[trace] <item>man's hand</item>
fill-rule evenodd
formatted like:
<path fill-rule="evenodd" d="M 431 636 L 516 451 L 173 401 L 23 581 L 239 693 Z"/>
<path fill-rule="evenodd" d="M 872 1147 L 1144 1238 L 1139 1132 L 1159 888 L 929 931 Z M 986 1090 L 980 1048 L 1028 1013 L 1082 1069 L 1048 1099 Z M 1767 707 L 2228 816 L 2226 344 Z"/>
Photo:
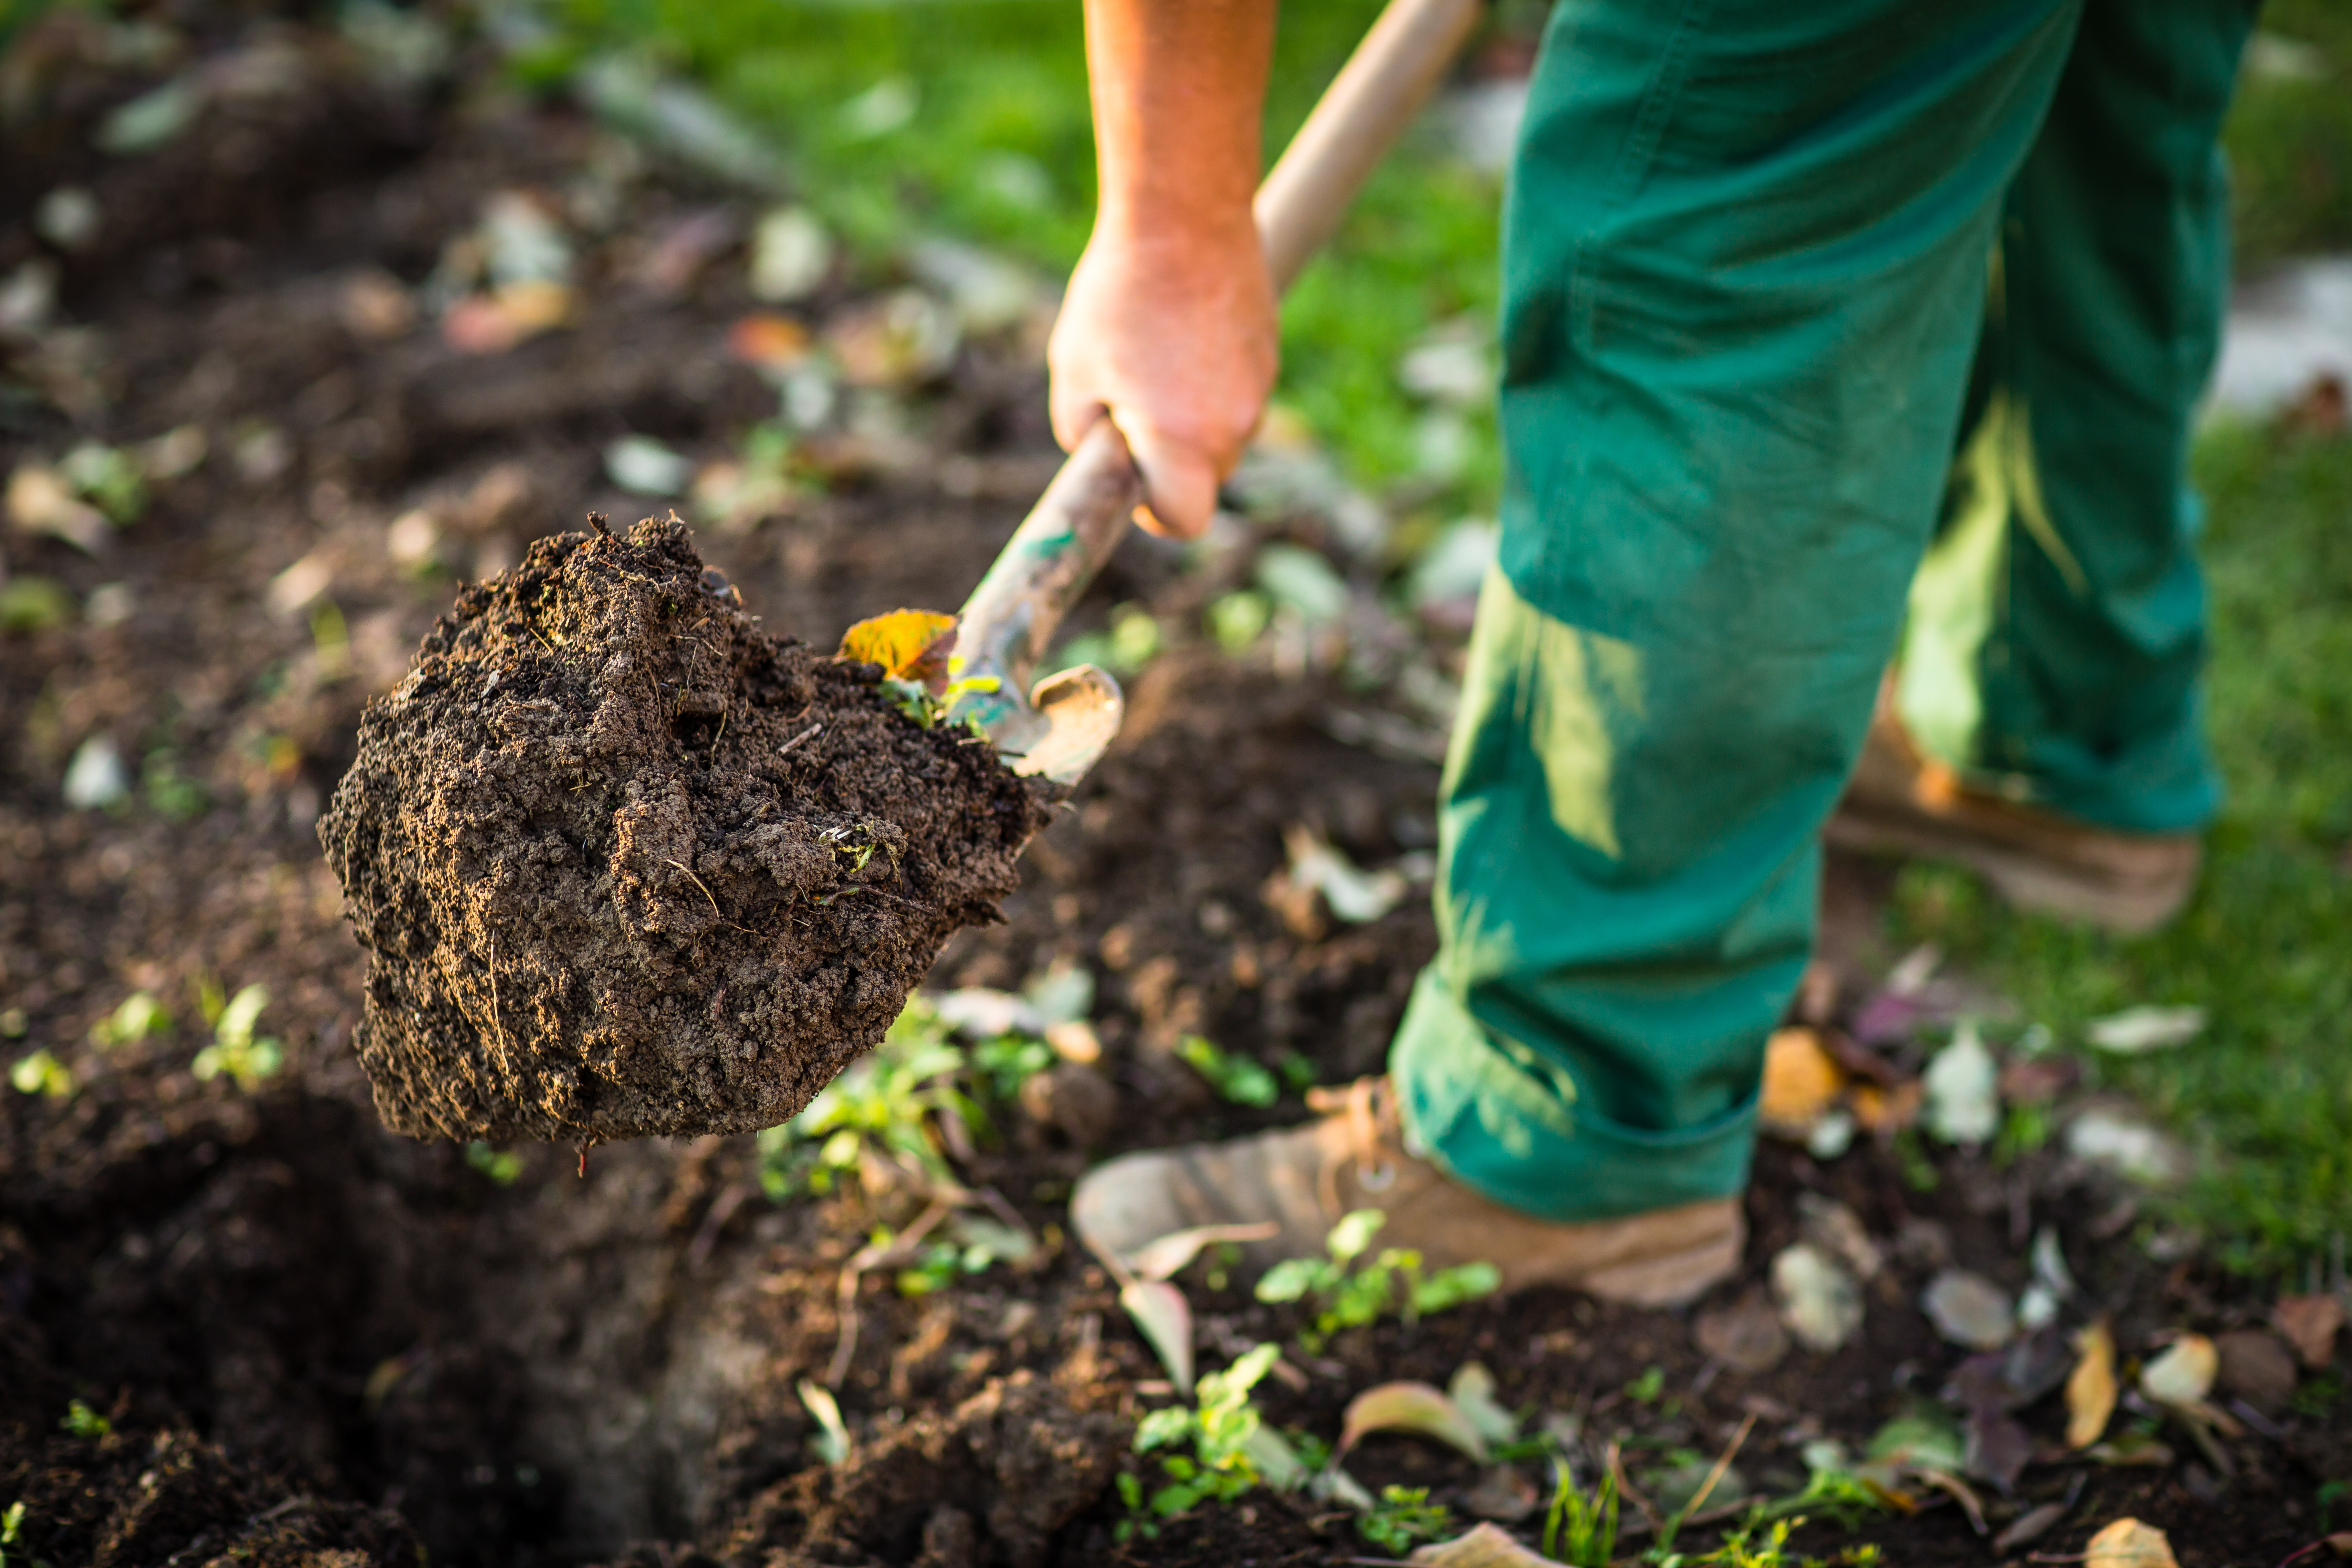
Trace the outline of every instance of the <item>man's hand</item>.
<path fill-rule="evenodd" d="M 1273 31 L 1273 0 L 1087 0 L 1087 40 L 1101 192 L 1095 230 L 1071 282 L 1049 346 L 1053 427 L 1066 448 L 1107 413 L 1125 437 L 1143 474 L 1147 500 L 1138 521 L 1174 537 L 1197 537 L 1213 517 L 1217 483 L 1232 471 L 1272 389 L 1279 352 L 1274 297 L 1249 205 L 1259 175 L 1261 110 Z"/>

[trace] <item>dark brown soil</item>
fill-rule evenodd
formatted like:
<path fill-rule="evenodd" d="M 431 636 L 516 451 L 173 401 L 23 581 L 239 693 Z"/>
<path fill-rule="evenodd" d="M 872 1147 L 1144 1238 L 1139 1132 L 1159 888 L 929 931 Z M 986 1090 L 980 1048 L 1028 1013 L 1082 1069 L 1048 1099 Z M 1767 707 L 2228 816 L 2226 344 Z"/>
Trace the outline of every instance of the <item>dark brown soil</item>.
<path fill-rule="evenodd" d="M 1009 1104 L 957 1175 L 1003 1198 L 1040 1238 L 1036 1255 L 910 1298 L 880 1268 L 854 1282 L 856 1346 L 837 1391 L 853 1449 L 828 1467 L 799 1385 L 824 1377 L 844 1336 L 842 1273 L 877 1226 L 905 1226 L 929 1199 L 887 1172 L 824 1200 L 768 1201 L 752 1137 L 645 1138 L 592 1152 L 526 1143 L 513 1167 L 383 1129 L 354 1048 L 367 979 L 314 831 L 371 700 L 394 689 L 459 578 L 492 577 L 586 511 L 631 506 L 599 473 L 602 443 L 633 429 L 713 459 L 774 408 L 773 390 L 723 355 L 727 325 L 750 307 L 738 258 L 666 295 L 632 281 L 646 239 L 743 199 L 634 159 L 572 110 L 501 97 L 489 68 L 439 94 L 361 89 L 315 22 L 258 24 L 196 3 L 149 14 L 215 68 L 290 35 L 318 67 L 217 109 L 152 159 L 100 160 L 89 147 L 95 118 L 158 80 L 94 9 L 68 8 L 18 38 L 38 55 L 0 173 L 0 273 L 37 253 L 60 268 L 66 322 L 1 344 L 0 468 L 199 425 L 213 453 L 96 554 L 12 532 L 5 568 L 62 584 L 84 613 L 0 637 L 0 1065 L 47 1048 L 78 1080 L 69 1097 L 0 1091 L 0 1506 L 26 1505 L 10 1562 L 413 1567 L 420 1542 L 436 1564 L 1278 1564 L 1376 1555 L 1343 1515 L 1261 1492 L 1119 1544 L 1115 1469 L 1158 1477 L 1126 1437 L 1164 1376 L 1099 1269 L 1063 1237 L 1069 1184 L 1093 1158 L 1297 1119 L 1220 1102 L 1169 1049 L 1189 1031 L 1268 1063 L 1295 1049 L 1329 1083 L 1376 1067 L 1433 929 L 1418 898 L 1363 927 L 1295 921 L 1264 896 L 1289 826 L 1307 821 L 1368 866 L 1428 847 L 1436 769 L 1337 742 L 1332 710 L 1375 701 L 1335 675 L 1231 661 L 1194 633 L 1203 604 L 1248 576 L 1248 547 L 1195 564 L 1137 538 L 1080 618 L 1129 600 L 1152 610 L 1171 646 L 1132 685 L 1128 732 L 1024 856 L 1005 921 L 953 937 L 929 984 L 1012 986 L 1055 960 L 1089 970 L 1114 1114 L 1082 1135 Z M 1331 1439 L 1347 1400 L 1370 1382 L 1487 1364 L 1507 1405 L 1584 1418 L 1586 1458 L 1619 1440 L 1638 1479 L 1679 1447 L 1713 1458 L 1754 1415 L 1736 1468 L 1762 1489 L 1801 1486 L 1808 1441 L 1863 1444 L 1887 1419 L 1937 1397 L 1966 1353 L 1939 1341 L 1915 1303 L 1942 1255 L 2018 1288 L 2033 1231 L 2054 1225 L 2081 1285 L 2063 1325 L 2110 1313 L 2127 1362 L 2173 1331 L 2258 1329 L 2272 1285 L 2229 1277 L 2151 1215 L 2052 1152 L 2005 1163 L 1864 1143 L 1834 1163 L 1761 1150 L 1745 1267 L 1701 1310 L 1759 1288 L 1807 1192 L 1844 1201 L 1890 1257 L 1854 1342 L 1749 1376 L 1709 1361 L 1686 1314 L 1614 1308 L 1554 1291 L 1340 1335 L 1298 1385 L 1264 1384 L 1268 1417 Z M 1040 369 L 1018 342 L 980 342 L 902 405 L 914 455 L 824 475 L 775 519 L 697 542 L 757 610 L 821 646 L 879 605 L 957 603 L 1054 468 Z M 1942 1494 L 1846 1525 L 1817 1512 L 1792 1544 L 1817 1558 L 1873 1542 L 1906 1568 L 2065 1556 L 2125 1512 L 2165 1529 L 2186 1568 L 2274 1565 L 2347 1518 L 2323 1489 L 2352 1479 L 2352 1361 L 2337 1359 L 2212 1458 L 2148 1412 L 2123 1412 L 2177 1450 L 2167 1468 L 2106 1468 L 2062 1453 L 2054 1395 L 2021 1414 L 2036 1450 L 2011 1499 L 1983 1488 L 1991 1531 L 2079 1480 L 2076 1506 L 2040 1541 L 2000 1555 Z M 606 216 L 583 226 L 579 324 L 490 358 L 457 354 L 423 321 L 388 336 L 346 319 L 353 279 L 419 287 L 491 191 L 591 186 Z M 201 985 L 265 984 L 284 1068 L 250 1089 L 194 1073 Z M 1376 1436 L 1349 1460 L 1365 1484 L 1424 1486 L 1464 1523 L 1478 1469 L 1434 1445 Z M 1189 1276 L 1207 1367 L 1296 1318 Z M 31 235 L 26 204 L 68 180 L 89 187 L 107 214 L 90 250 L 58 256 Z M 324 564 L 350 647 L 331 661 L 305 615 L 271 609 L 269 585 L 299 561 Z M 110 809 L 70 808 L 60 781 L 91 740 L 117 747 L 134 789 Z M 1836 922 L 1870 972 L 1875 880 L 1840 868 Z M 91 1028 L 143 989 L 177 1015 L 144 1039 L 99 1046 Z M 881 266 L 837 279 L 801 310 L 814 327 L 899 280 Z M 441 530 L 431 562 L 394 562 L 385 531 L 417 510 Z M 73 1399 L 112 1424 L 103 1437 L 63 1428 Z M 1307 516 L 1259 527 L 1316 543 Z M 90 614 L 101 586 L 135 614 Z"/>
<path fill-rule="evenodd" d="M 787 1121 L 887 1029 L 954 930 L 1000 919 L 996 901 L 1017 888 L 1016 857 L 1047 816 L 1047 789 L 1015 777 L 975 735 L 912 720 L 881 694 L 877 668 L 840 662 L 761 631 L 721 574 L 705 567 L 677 519 L 641 521 L 625 538 L 573 533 L 540 539 L 517 568 L 468 589 L 424 642 L 413 671 L 362 715 L 358 754 L 319 826 L 371 963 L 357 1045 L 386 1125 L 415 1136 L 593 1143 L 636 1136 L 754 1131 Z"/>

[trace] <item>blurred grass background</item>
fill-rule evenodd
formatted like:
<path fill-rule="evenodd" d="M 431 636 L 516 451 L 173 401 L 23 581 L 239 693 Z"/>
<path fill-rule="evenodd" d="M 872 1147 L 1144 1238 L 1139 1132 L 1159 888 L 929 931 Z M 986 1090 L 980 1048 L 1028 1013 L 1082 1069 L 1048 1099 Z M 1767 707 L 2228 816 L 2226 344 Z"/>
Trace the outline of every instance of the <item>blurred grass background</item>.
<path fill-rule="evenodd" d="M 2064 1037 L 2088 1019 L 2137 1003 L 2198 1003 L 2212 1011 L 2210 1032 L 2189 1048 L 2131 1061 L 2095 1058 L 2089 1071 L 2157 1108 L 2199 1152 L 2201 1174 L 2174 1210 L 2243 1268 L 2297 1272 L 2352 1223 L 2352 440 L 2217 422 L 2200 443 L 2197 474 L 2210 500 L 2213 739 L 2231 790 L 2195 906 L 2168 932 L 2126 942 L 2011 914 L 1961 874 L 1915 866 L 1900 880 L 1893 922 L 1897 940 L 1932 939 Z M 878 257 L 911 231 L 950 232 L 1065 272 L 1084 246 L 1095 192 L 1079 6 L 1064 0 L 908 0 L 897 5 L 761 0 L 565 0 L 556 37 L 520 68 L 550 83 L 589 52 L 625 47 L 695 78 L 788 148 L 803 196 L 860 248 Z M 1400 357 L 1440 322 L 1493 323 L 1500 184 L 1425 126 L 1377 174 L 1327 256 L 1307 273 L 1285 306 L 1282 402 L 1297 413 L 1354 481 L 1387 499 L 1408 544 L 1462 514 L 1492 514 L 1501 470 L 1491 415 L 1473 415 L 1471 459 L 1443 479 L 1417 474 L 1420 406 L 1399 382 Z M 2336 0 L 2272 0 L 2229 126 L 2242 276 L 2298 256 L 2352 249 L 2352 8 Z M 1279 148 L 1378 9 L 1377 0 L 1329 0 L 1285 7 L 1266 125 L 1268 150 Z M 1498 26 L 1524 42 L 1540 29 L 1542 6 L 1503 7 Z"/>

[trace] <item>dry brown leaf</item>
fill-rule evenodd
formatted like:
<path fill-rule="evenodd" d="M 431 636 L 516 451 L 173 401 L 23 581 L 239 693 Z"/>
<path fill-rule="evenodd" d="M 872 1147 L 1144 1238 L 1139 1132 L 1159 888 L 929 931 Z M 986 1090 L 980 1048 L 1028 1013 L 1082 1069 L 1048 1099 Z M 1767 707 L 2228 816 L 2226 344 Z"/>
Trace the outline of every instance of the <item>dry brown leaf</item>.
<path fill-rule="evenodd" d="M 2275 1413 L 2292 1399 L 2298 1381 L 2294 1355 L 2278 1335 L 2263 1329 L 2241 1329 L 2217 1335 L 2214 1342 L 2219 1362 L 2218 1384 L 2226 1394 L 2236 1396 L 2263 1413 Z"/>
<path fill-rule="evenodd" d="M 1759 1111 L 1765 1130 L 1785 1138 L 1802 1139 L 1843 1090 L 1845 1075 L 1824 1046 L 1819 1030 L 1801 1026 L 1780 1028 L 1769 1039 Z"/>
<path fill-rule="evenodd" d="M 2104 1319 L 2083 1330 L 2075 1341 L 2080 1358 L 2065 1386 L 2065 1398 L 2069 1415 L 2066 1437 L 2069 1448 L 2083 1449 L 2098 1440 L 2105 1431 L 2118 1397 L 2115 1366 L 2115 1348 L 2112 1332 Z"/>
<path fill-rule="evenodd" d="M 1419 1547 L 1405 1560 L 1423 1568 L 1558 1568 L 1554 1562 L 1526 1546 L 1507 1532 L 1490 1523 L 1481 1523 L 1466 1533 L 1449 1541 Z"/>
<path fill-rule="evenodd" d="M 943 675 L 947 642 L 955 628 L 956 616 L 933 612 L 904 608 L 858 622 L 845 631 L 837 655 L 844 659 L 881 665 L 889 676 L 904 679 L 923 680 L 935 674 Z"/>
<path fill-rule="evenodd" d="M 1866 1083 L 1854 1086 L 1848 1101 L 1861 1129 L 1875 1135 L 1891 1135 L 1915 1123 L 1924 1103 L 1924 1087 L 1915 1079 L 1885 1089 Z"/>
<path fill-rule="evenodd" d="M 2212 1341 L 2202 1335 L 2184 1334 L 2144 1367 L 2139 1380 L 2142 1392 L 2157 1403 L 2183 1408 L 2202 1403 L 2211 1389 L 2219 1371 L 2219 1355 Z"/>
<path fill-rule="evenodd" d="M 1337 1452 L 1343 1455 L 1365 1436 L 1375 1431 L 1412 1432 L 1438 1439 L 1482 1464 L 1488 1458 L 1487 1443 L 1478 1430 L 1445 1394 L 1426 1383 L 1402 1381 L 1378 1385 L 1357 1395 L 1347 1406 Z"/>
<path fill-rule="evenodd" d="M 1757 1374 L 1770 1371 L 1785 1357 L 1790 1343 L 1768 1296 L 1761 1289 L 1751 1289 L 1735 1302 L 1700 1313 L 1694 1325 L 1694 1340 L 1703 1352 L 1743 1373 Z"/>
<path fill-rule="evenodd" d="M 2313 1370 L 2324 1369 L 2333 1361 L 2335 1340 L 2345 1321 L 2345 1310 L 2339 1300 L 2330 1293 L 2282 1298 L 2273 1309 L 2273 1321 L 2293 1344 L 2305 1366 Z"/>
<path fill-rule="evenodd" d="M 2115 1521 L 2097 1532 L 2087 1544 L 2084 1568 L 2179 1568 L 2164 1532 L 2127 1516 Z"/>

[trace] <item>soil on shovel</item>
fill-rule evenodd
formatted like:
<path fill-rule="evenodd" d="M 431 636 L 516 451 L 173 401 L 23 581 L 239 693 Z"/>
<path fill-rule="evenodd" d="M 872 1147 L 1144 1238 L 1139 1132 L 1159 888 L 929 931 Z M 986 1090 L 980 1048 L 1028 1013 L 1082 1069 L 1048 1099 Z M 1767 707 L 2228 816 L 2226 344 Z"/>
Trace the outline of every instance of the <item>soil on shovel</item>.
<path fill-rule="evenodd" d="M 954 931 L 1000 919 L 996 902 L 1019 886 L 1016 856 L 1047 818 L 1052 787 L 1014 776 L 979 737 L 908 718 L 881 691 L 876 667 L 840 661 L 765 633 L 676 520 L 641 521 L 625 536 L 573 533 L 539 540 L 516 569 L 467 589 L 425 639 L 408 677 L 364 713 L 358 755 L 319 828 L 371 963 L 357 1045 L 384 1121 L 409 1135 L 593 1143 L 630 1137 L 751 1131 L 786 1121 L 884 1032 Z"/>

